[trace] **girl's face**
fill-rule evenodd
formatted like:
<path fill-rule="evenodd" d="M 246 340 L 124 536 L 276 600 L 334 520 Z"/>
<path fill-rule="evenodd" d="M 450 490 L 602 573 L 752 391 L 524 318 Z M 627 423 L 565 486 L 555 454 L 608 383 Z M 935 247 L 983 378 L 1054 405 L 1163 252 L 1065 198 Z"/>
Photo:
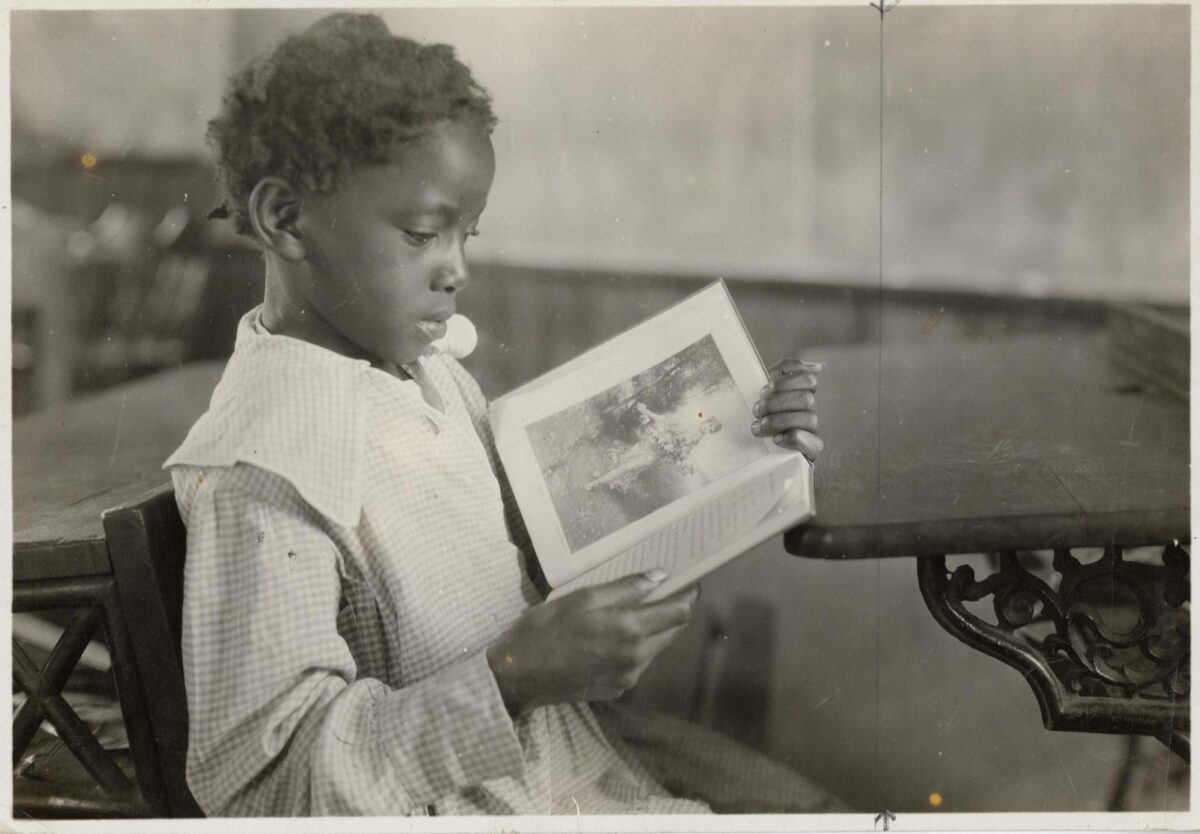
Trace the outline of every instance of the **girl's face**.
<path fill-rule="evenodd" d="M 496 164 L 490 140 L 483 129 L 470 121 L 446 121 L 405 147 L 396 162 L 362 168 L 343 178 L 335 192 L 306 196 L 297 222 L 307 264 L 300 287 L 311 310 L 370 359 L 398 365 L 413 361 L 446 332 L 444 322 L 455 312 L 457 296 L 469 280 L 464 248 L 469 237 L 475 234 L 493 179 Z"/>

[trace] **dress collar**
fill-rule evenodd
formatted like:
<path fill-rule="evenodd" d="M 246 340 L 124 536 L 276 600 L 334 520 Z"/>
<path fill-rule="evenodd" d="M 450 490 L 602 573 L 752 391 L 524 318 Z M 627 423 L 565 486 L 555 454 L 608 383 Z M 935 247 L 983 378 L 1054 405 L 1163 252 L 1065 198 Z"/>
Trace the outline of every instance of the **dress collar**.
<path fill-rule="evenodd" d="M 165 462 L 164 469 L 176 465 L 225 466 L 246 462 L 287 479 L 312 507 L 342 526 L 357 524 L 363 501 L 363 451 L 366 431 L 364 382 L 371 369 L 367 360 L 349 358 L 301 340 L 267 333 L 259 323 L 260 305 L 245 315 L 238 325 L 234 351 L 213 394 L 208 411 L 194 425 L 182 445 Z"/>

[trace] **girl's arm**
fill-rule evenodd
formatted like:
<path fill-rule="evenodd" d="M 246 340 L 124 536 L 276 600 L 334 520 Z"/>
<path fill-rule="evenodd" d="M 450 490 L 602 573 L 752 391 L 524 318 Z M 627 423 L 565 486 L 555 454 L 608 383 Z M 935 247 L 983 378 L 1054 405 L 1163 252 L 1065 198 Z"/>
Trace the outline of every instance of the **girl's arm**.
<path fill-rule="evenodd" d="M 355 661 L 339 630 L 339 617 L 351 615 L 342 628 L 354 628 L 353 612 L 344 611 L 338 550 L 312 519 L 264 495 L 263 483 L 287 490 L 287 483 L 250 466 L 209 470 L 181 467 L 172 470 L 188 529 L 183 636 L 183 653 L 190 719 L 187 783 L 203 809 L 210 815 L 338 815 L 419 813 L 440 797 L 493 778 L 522 773 L 523 752 L 483 650 L 469 655 L 410 687 L 392 688 L 375 678 L 358 677 Z"/>

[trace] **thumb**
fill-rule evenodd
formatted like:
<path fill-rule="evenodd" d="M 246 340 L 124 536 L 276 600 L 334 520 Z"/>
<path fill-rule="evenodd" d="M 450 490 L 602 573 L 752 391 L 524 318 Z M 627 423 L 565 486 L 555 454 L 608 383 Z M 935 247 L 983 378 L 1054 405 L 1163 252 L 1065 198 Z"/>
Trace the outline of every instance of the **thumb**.
<path fill-rule="evenodd" d="M 644 573 L 632 574 L 602 585 L 596 586 L 593 590 L 593 601 L 600 606 L 615 606 L 632 604 L 646 596 L 667 578 L 667 573 L 660 568 L 654 568 Z"/>

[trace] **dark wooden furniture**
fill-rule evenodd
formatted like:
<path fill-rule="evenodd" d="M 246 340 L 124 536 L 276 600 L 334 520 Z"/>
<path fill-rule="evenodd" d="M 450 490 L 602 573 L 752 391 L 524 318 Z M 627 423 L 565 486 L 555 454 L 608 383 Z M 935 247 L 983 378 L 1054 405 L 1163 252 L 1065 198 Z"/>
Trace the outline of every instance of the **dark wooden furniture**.
<path fill-rule="evenodd" d="M 1188 756 L 1189 584 L 1189 412 L 1187 400 L 1113 360 L 1103 339 L 1068 335 L 967 342 L 940 338 L 935 326 L 921 335 L 874 345 L 805 352 L 829 365 L 820 386 L 820 427 L 827 446 L 816 468 L 817 520 L 787 533 L 784 544 L 792 554 L 831 559 L 917 556 L 918 581 L 927 604 L 938 622 L 962 641 L 1017 668 L 1030 680 L 1048 728 L 1155 735 Z M 947 554 L 992 554 L 991 575 L 977 581 L 972 565 L 947 568 Z M 973 603 L 991 603 L 991 613 L 984 617 Z"/>
<path fill-rule="evenodd" d="M 14 638 L 13 645 L 13 680 L 27 699 L 14 713 L 12 760 L 15 767 L 30 746 L 42 722 L 49 721 L 68 750 L 74 755 L 95 784 L 69 784 L 14 778 L 14 816 L 56 817 L 65 816 L 145 816 L 153 810 L 114 754 L 104 749 L 63 696 L 64 686 L 90 639 L 102 628 L 115 661 L 113 668 L 127 724 L 141 726 L 133 717 L 146 713 L 145 695 L 132 665 L 122 660 L 131 657 L 124 612 L 111 574 L 47 580 L 39 583 L 15 582 L 12 605 L 13 613 L 68 609 L 72 615 L 62 635 L 41 668 Z M 135 730 L 130 730 L 130 747 L 143 745 Z"/>
<path fill-rule="evenodd" d="M 139 784 L 152 809 L 168 817 L 203 816 L 186 784 L 187 712 L 180 644 L 186 535 L 172 491 L 169 485 L 155 488 L 143 498 L 104 514 L 103 520 L 115 583 L 125 614 L 124 624 L 134 668 L 144 693 L 144 720 L 136 733 L 130 735 Z"/>
<path fill-rule="evenodd" d="M 53 406 L 16 422 L 13 429 L 13 611 L 70 611 L 68 628 L 42 669 L 14 642 L 14 677 L 29 699 L 14 717 L 13 762 L 18 760 L 44 718 L 50 720 L 96 782 L 96 786 L 69 790 L 17 780 L 14 786 L 16 813 L 43 816 L 134 816 L 196 813 L 181 782 L 183 739 L 167 718 L 173 706 L 183 703 L 177 655 L 178 611 L 171 617 L 153 600 L 170 597 L 182 559 L 182 536 L 170 497 L 161 492 L 170 482 L 161 465 L 205 407 L 224 363 L 207 363 L 145 378 L 82 401 Z M 136 786 L 97 742 L 61 696 L 62 687 L 89 639 L 101 631 L 110 651 L 136 775 Z M 103 520 L 102 513 L 112 507 L 126 507 Z M 140 627 L 126 628 L 130 619 Z"/>

